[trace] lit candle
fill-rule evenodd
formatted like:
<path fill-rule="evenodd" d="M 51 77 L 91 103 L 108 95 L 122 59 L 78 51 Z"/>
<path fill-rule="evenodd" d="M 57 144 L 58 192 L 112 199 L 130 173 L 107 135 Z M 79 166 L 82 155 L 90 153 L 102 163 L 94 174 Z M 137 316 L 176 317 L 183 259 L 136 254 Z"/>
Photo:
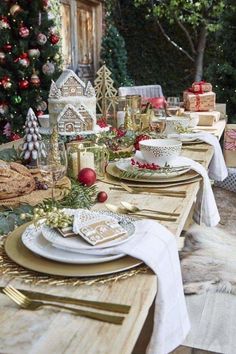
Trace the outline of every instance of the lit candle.
<path fill-rule="evenodd" d="M 84 151 L 82 152 L 80 152 L 80 164 L 79 168 L 80 170 L 84 168 L 90 168 L 94 170 L 95 169 L 94 154 L 95 153 Z"/>
<path fill-rule="evenodd" d="M 123 111 L 117 111 L 117 128 L 121 128 L 119 127 L 124 126 L 125 114 L 125 112 Z"/>

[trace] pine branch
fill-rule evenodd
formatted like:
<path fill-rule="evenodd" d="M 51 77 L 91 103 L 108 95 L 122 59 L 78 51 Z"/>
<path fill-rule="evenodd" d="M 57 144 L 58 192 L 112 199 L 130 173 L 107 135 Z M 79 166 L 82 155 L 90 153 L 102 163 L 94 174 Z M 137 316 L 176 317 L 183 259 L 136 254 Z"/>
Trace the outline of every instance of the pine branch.
<path fill-rule="evenodd" d="M 175 42 L 172 40 L 171 39 L 168 35 L 159 21 L 157 21 L 157 23 L 162 33 L 169 43 L 171 43 L 175 48 L 181 52 L 186 56 L 193 62 L 195 62 L 194 58 L 185 50 Z"/>

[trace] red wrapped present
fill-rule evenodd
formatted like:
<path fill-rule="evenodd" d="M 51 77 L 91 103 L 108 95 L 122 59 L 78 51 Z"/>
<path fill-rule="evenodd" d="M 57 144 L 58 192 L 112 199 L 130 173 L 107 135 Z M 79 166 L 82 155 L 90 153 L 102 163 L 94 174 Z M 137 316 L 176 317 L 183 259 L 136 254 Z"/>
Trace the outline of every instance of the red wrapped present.
<path fill-rule="evenodd" d="M 192 85 L 192 92 L 202 93 L 207 92 L 211 92 L 212 90 L 212 85 L 210 83 L 203 81 L 199 81 L 201 82 L 194 82 Z"/>
<path fill-rule="evenodd" d="M 236 124 L 227 124 L 225 131 L 224 138 L 224 155 L 227 167 L 236 167 Z"/>
<path fill-rule="evenodd" d="M 202 111 L 213 111 L 215 110 L 215 106 L 216 96 L 214 92 L 207 92 L 200 94 L 201 93 L 192 92 L 189 90 L 185 91 L 184 90 L 183 96 L 184 104 L 184 108 L 188 111 L 197 111 L 195 112 Z"/>

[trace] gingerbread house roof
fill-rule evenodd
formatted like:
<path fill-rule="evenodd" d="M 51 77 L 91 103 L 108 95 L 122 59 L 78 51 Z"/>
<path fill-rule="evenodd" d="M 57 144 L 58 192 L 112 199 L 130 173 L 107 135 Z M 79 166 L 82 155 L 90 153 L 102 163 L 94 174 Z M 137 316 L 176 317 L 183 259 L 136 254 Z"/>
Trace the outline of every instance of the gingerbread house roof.
<path fill-rule="evenodd" d="M 59 115 L 57 119 L 58 124 L 63 118 L 65 114 L 68 110 L 71 110 L 72 114 L 76 114 L 74 115 L 80 119 L 80 120 L 84 122 L 84 118 L 83 117 L 80 113 L 73 105 L 69 104 L 67 104 Z"/>
<path fill-rule="evenodd" d="M 73 78 L 77 81 L 78 85 L 85 89 L 86 85 L 85 84 L 72 70 L 68 69 L 65 69 L 57 80 L 56 82 L 56 86 L 60 89 L 61 89 L 69 78 Z"/>

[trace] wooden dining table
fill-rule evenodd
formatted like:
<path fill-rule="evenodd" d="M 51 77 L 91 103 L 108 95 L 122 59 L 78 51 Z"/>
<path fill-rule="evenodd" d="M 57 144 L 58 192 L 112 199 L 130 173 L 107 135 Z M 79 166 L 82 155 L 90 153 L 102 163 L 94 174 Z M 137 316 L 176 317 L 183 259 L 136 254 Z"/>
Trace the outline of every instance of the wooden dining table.
<path fill-rule="evenodd" d="M 10 283 L 18 288 L 64 296 L 68 296 L 90 300 L 113 302 L 131 305 L 130 313 L 126 316 L 122 325 L 109 324 L 76 316 L 72 314 L 47 308 L 36 311 L 22 310 L 4 295 L 0 293 L 0 353 L 23 354 L 44 354 L 51 353 L 60 354 L 64 353 L 71 354 L 131 354 L 138 339 L 142 339 L 144 324 L 157 292 L 157 278 L 150 270 L 144 270 L 139 273 L 121 280 L 89 285 L 61 285 L 29 284 L 18 277 L 10 277 L 6 274 L 2 274 L 0 280 L 0 286 L 4 286 Z M 173 197 L 154 194 L 130 194 L 124 190 L 110 190 L 112 186 L 103 182 L 98 182 L 98 189 L 107 192 L 109 196 L 108 202 L 119 206 L 121 201 L 127 201 L 136 205 L 180 214 L 176 221 L 159 221 L 165 226 L 176 236 L 176 240 L 180 248 L 182 238 L 180 235 L 189 219 L 201 182 L 196 182 L 170 188 L 173 190 L 186 192 L 185 197 Z M 185 145 L 182 150 L 182 155 L 198 161 L 207 168 L 213 156 L 213 147 L 207 144 Z M 220 124 L 216 124 L 214 134 L 221 136 L 226 122 L 220 120 Z M 135 353 L 144 353 L 148 336 L 142 343 L 143 347 L 136 348 Z M 92 209 L 97 210 L 105 210 L 105 205 L 97 202 Z"/>

